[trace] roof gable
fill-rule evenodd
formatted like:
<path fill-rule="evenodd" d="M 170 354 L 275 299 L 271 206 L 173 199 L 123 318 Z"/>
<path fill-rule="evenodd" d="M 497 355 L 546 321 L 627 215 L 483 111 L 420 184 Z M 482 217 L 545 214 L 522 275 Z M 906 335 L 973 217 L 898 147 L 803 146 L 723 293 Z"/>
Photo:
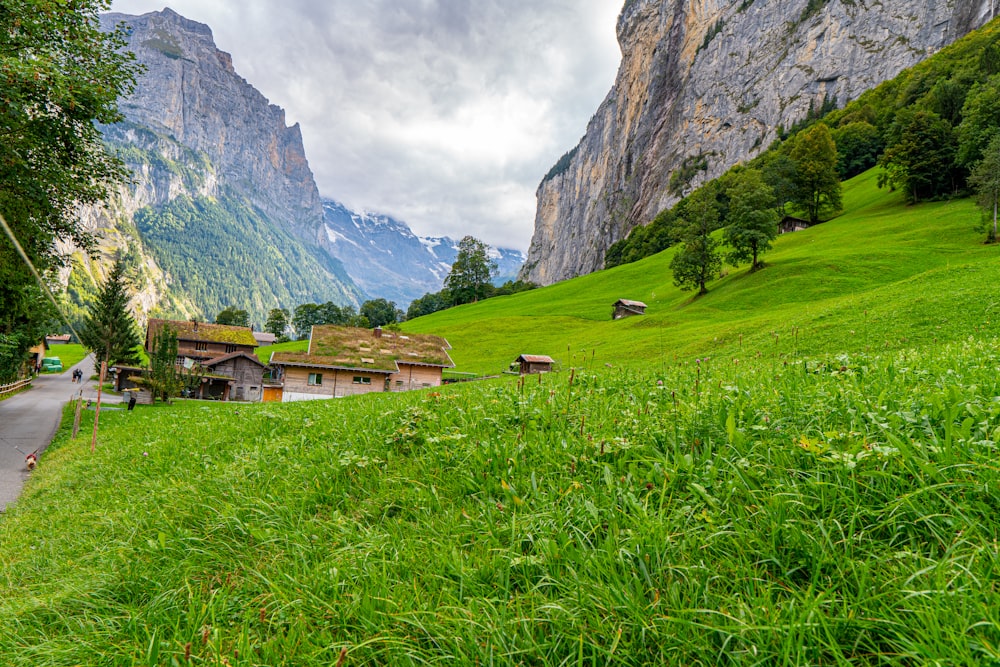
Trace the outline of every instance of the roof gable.
<path fill-rule="evenodd" d="M 641 308 L 645 308 L 648 306 L 646 304 L 640 301 L 631 300 L 623 299 L 619 299 L 614 305 L 620 305 Z"/>
<path fill-rule="evenodd" d="M 202 365 L 206 367 L 211 367 L 225 362 L 238 357 L 243 357 L 264 368 L 265 364 L 260 361 L 256 356 L 243 351 L 239 352 L 235 352 L 202 362 Z"/>
<path fill-rule="evenodd" d="M 542 355 L 531 355 L 523 354 L 518 357 L 517 361 L 527 363 L 533 363 L 552 364 L 555 362 L 551 357 Z"/>

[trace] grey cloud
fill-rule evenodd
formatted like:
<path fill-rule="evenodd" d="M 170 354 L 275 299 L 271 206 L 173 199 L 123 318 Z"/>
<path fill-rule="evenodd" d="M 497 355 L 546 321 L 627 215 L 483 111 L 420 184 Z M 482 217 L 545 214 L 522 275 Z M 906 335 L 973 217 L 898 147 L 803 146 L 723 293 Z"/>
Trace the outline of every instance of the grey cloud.
<path fill-rule="evenodd" d="M 613 26 L 622 0 L 286 0 L 278 4 L 268 0 L 174 0 L 171 9 L 212 27 L 219 48 L 232 53 L 236 70 L 286 112 L 289 122 L 300 122 L 307 154 L 322 194 L 358 208 L 386 213 L 407 221 L 419 234 L 460 236 L 471 233 L 493 244 L 526 248 L 533 228 L 535 188 L 551 165 L 576 143 L 613 81 L 619 57 Z M 114 0 L 113 10 L 139 14 L 163 8 L 151 0 Z"/>

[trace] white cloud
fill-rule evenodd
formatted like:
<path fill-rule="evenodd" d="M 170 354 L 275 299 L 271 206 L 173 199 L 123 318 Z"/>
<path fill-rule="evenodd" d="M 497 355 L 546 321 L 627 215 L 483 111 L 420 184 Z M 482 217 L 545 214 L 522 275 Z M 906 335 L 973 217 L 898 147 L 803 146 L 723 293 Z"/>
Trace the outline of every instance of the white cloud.
<path fill-rule="evenodd" d="M 474 235 L 490 243 L 526 249 L 533 229 L 536 186 L 555 161 L 581 138 L 588 121 L 612 85 L 620 56 L 615 37 L 615 22 L 623 0 L 325 0 L 212 0 L 174 0 L 170 7 L 186 17 L 210 25 L 219 48 L 232 54 L 236 71 L 285 111 L 289 123 L 300 122 L 306 153 L 322 194 L 357 208 L 381 212 L 403 219 L 421 235 Z M 163 9 L 155 0 L 114 0 L 112 10 L 135 14 Z"/>

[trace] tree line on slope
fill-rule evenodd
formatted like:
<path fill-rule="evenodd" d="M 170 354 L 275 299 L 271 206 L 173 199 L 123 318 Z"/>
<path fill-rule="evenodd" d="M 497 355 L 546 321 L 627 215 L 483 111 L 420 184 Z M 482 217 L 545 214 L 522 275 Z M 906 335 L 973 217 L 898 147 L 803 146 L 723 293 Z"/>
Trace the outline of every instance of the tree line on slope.
<path fill-rule="evenodd" d="M 287 309 L 277 308 L 270 310 L 264 330 L 274 334 L 278 342 L 289 341 L 293 335 L 300 340 L 308 338 L 311 326 L 328 324 L 359 327 L 392 327 L 403 321 L 455 306 L 497 296 L 533 289 L 535 284 L 519 281 L 509 281 L 497 288 L 490 282 L 496 271 L 496 262 L 489 257 L 489 248 L 484 242 L 467 235 L 459 244 L 459 251 L 441 291 L 427 294 L 413 301 L 405 313 L 392 301 L 382 298 L 367 300 L 357 309 L 350 305 L 342 306 L 331 301 L 324 303 L 304 303 L 295 307 L 291 314 Z M 249 326 L 249 314 L 245 311 L 230 307 L 220 312 L 216 323 Z"/>
<path fill-rule="evenodd" d="M 1000 189 L 1000 35 L 992 23 L 839 109 L 823 114 L 811 114 L 788 133 L 779 129 L 780 140 L 760 156 L 707 183 L 670 208 L 661 212 L 650 224 L 637 227 L 609 248 L 605 257 L 605 269 L 631 262 L 691 240 L 691 198 L 713 199 L 716 212 L 708 223 L 716 229 L 733 225 L 728 216 L 733 199 L 731 184 L 741 170 L 757 169 L 774 195 L 774 205 L 779 218 L 791 213 L 805 217 L 814 224 L 839 212 L 839 181 L 879 166 L 879 186 L 901 191 L 909 203 L 975 195 L 984 212 L 983 226 L 989 243 L 997 241 L 997 202 Z M 833 157 L 828 154 L 824 130 L 832 143 Z M 831 106 L 824 100 L 823 111 Z"/>

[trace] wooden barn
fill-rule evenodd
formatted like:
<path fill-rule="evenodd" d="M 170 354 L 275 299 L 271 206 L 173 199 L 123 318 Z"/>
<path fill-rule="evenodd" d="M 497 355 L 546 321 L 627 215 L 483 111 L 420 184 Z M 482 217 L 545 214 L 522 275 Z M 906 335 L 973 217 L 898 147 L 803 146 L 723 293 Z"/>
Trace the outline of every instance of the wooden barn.
<path fill-rule="evenodd" d="M 306 353 L 276 352 L 271 355 L 270 365 L 278 369 L 282 382 L 281 400 L 285 402 L 336 398 L 372 392 L 403 391 L 441 386 L 443 369 L 455 367 L 446 350 L 451 348 L 445 339 L 436 336 L 423 334 L 402 334 L 388 331 L 324 325 L 312 327 Z"/>
<path fill-rule="evenodd" d="M 530 374 L 534 374 L 551 372 L 555 361 L 550 357 L 542 355 L 532 355 L 522 354 L 517 358 L 512 366 L 519 366 L 521 375 Z"/>
<path fill-rule="evenodd" d="M 201 377 L 201 382 L 189 397 L 194 398 L 256 402 L 262 401 L 264 364 L 254 354 L 257 343 L 250 328 L 189 321 L 178 321 L 151 319 L 148 324 L 145 347 L 148 353 L 152 354 L 156 335 L 167 325 L 177 334 L 178 349 L 176 362 L 178 366 L 190 370 Z M 137 386 L 132 378 L 145 374 L 147 369 L 120 367 L 116 376 L 116 389 L 125 390 Z"/>
<path fill-rule="evenodd" d="M 644 315 L 647 307 L 645 303 L 639 301 L 620 299 L 613 305 L 613 319 L 616 320 L 637 315 Z"/>
<path fill-rule="evenodd" d="M 146 352 L 152 354 L 155 337 L 164 326 L 169 326 L 177 334 L 179 364 L 185 359 L 200 363 L 233 353 L 244 352 L 252 355 L 258 345 L 251 328 L 199 322 L 194 320 L 185 320 L 175 321 L 159 319 L 151 319 L 148 324 L 145 345 Z"/>
<path fill-rule="evenodd" d="M 778 222 L 778 229 L 780 234 L 790 233 L 803 230 L 813 225 L 807 220 L 788 215 Z"/>
<path fill-rule="evenodd" d="M 204 362 L 203 366 L 214 376 L 228 379 L 224 386 L 222 400 L 228 400 L 258 402 L 262 400 L 263 373 L 265 366 L 254 354 L 243 352 L 235 352 Z"/>

